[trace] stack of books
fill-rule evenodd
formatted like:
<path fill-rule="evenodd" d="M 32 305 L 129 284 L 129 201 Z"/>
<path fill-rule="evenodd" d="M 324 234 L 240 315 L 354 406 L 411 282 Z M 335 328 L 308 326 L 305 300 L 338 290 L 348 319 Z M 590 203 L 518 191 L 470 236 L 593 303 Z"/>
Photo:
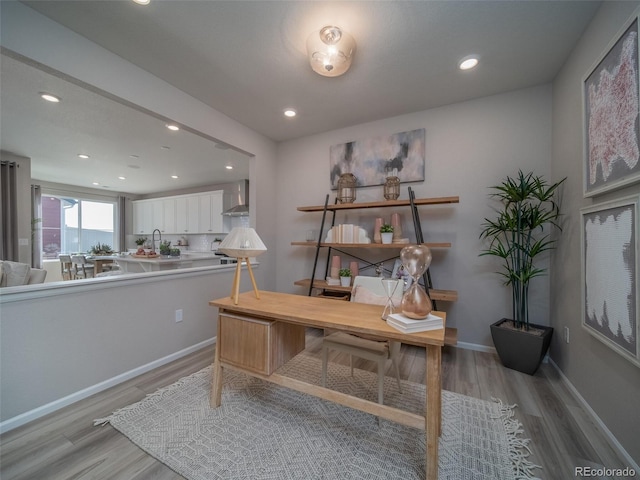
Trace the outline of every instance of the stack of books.
<path fill-rule="evenodd" d="M 386 320 L 387 324 L 405 333 L 412 333 L 440 329 L 444 327 L 443 320 L 442 318 L 432 314 L 430 314 L 424 319 L 420 319 L 418 320 L 409 318 L 402 314 L 398 313 L 389 315 Z"/>

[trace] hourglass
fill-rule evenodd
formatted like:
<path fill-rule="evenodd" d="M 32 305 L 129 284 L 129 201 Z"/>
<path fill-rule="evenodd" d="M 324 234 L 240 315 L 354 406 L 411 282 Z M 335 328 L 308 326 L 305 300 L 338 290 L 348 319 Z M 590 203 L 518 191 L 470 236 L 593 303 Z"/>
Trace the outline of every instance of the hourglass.
<path fill-rule="evenodd" d="M 384 308 L 382 315 L 382 319 L 386 320 L 389 315 L 395 313 L 395 306 L 393 302 L 393 297 L 398 287 L 401 282 L 394 279 L 386 279 L 382 278 L 381 281 L 385 292 L 387 297 L 387 301 Z"/>
<path fill-rule="evenodd" d="M 419 278 L 425 273 L 431 262 L 432 257 L 430 249 L 426 246 L 422 245 L 411 245 L 403 248 L 400 254 L 400 258 L 405 269 L 413 280 L 410 286 L 402 297 L 401 308 L 403 314 L 412 319 L 423 319 L 427 317 L 432 310 L 432 303 L 425 291 L 418 283 Z"/>

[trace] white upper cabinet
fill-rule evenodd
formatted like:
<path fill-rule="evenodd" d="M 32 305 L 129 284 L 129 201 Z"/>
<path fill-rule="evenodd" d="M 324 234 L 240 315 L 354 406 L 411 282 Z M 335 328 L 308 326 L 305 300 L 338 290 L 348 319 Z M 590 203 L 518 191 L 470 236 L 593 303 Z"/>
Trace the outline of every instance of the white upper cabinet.
<path fill-rule="evenodd" d="M 158 228 L 164 234 L 170 234 L 225 233 L 222 214 L 223 208 L 223 190 L 202 193 L 133 201 L 133 234 L 151 234 L 154 229 Z"/>

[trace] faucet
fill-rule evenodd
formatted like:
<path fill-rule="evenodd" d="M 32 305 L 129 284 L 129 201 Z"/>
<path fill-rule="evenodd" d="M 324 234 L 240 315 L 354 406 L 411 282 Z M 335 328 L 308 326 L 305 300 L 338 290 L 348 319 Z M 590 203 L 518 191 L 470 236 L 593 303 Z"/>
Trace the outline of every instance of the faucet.
<path fill-rule="evenodd" d="M 156 248 L 155 243 L 155 233 L 157 230 L 159 237 L 159 242 L 163 242 L 162 241 L 161 233 L 159 229 L 155 229 L 152 233 L 152 251 L 155 251 Z"/>

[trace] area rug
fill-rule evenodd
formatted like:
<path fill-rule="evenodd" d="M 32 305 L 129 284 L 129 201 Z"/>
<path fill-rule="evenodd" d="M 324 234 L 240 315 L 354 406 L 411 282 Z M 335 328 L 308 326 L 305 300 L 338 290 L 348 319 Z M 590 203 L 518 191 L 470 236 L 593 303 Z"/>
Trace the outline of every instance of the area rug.
<path fill-rule="evenodd" d="M 138 446 L 188 480 L 241 479 L 305 480 L 318 479 L 424 479 L 425 465 L 425 439 L 424 432 L 285 388 L 229 369 L 225 370 L 221 407 L 214 409 L 208 407 L 212 367 L 208 367 L 152 394 L 139 402 L 116 411 L 109 417 L 96 420 L 96 426 L 109 423 Z M 527 460 L 530 451 L 519 422 L 513 419 L 513 408 L 499 401 L 489 402 L 443 390 L 442 404 L 443 430 L 439 445 L 439 478 L 450 480 L 487 480 L 533 478 L 533 470 L 539 468 Z M 327 387 L 374 401 L 377 397 L 377 378 L 375 374 L 356 369 L 352 378 L 348 367 L 329 363 Z M 420 414 L 424 406 L 425 386 L 403 381 L 401 394 L 394 377 L 385 379 L 384 403 Z M 278 371 L 284 375 L 320 384 L 321 362 L 302 353 Z"/>

